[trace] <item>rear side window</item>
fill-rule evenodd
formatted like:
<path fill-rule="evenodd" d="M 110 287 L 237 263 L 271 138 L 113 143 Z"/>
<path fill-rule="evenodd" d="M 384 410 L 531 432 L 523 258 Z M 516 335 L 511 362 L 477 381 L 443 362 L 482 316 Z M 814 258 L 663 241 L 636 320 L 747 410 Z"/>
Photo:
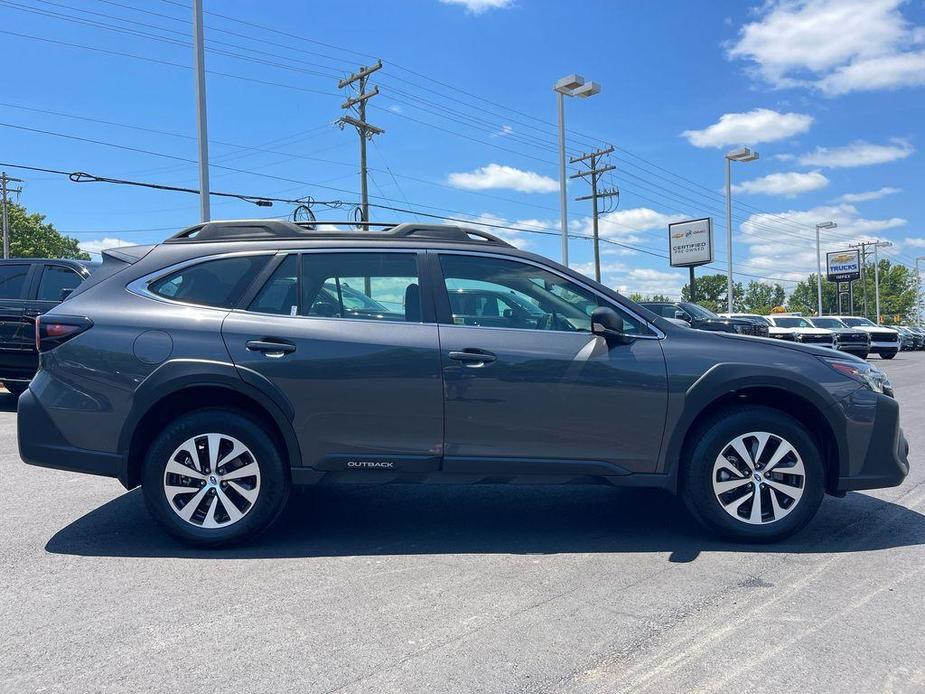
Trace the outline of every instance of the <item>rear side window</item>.
<path fill-rule="evenodd" d="M 0 298 L 21 298 L 26 276 L 29 269 L 29 264 L 15 263 L 17 264 L 0 265 Z"/>
<path fill-rule="evenodd" d="M 63 292 L 67 290 L 73 290 L 81 283 L 82 279 L 76 272 L 68 268 L 57 266 L 45 266 L 40 282 L 37 299 L 48 301 L 61 301 Z"/>
<path fill-rule="evenodd" d="M 175 301 L 213 307 L 231 308 L 267 261 L 269 256 L 238 256 L 207 261 L 183 268 L 149 285 L 149 290 L 158 296 Z"/>
<path fill-rule="evenodd" d="M 416 258 L 414 253 L 307 253 L 302 256 L 301 295 L 299 311 L 300 315 L 351 319 L 422 322 L 421 297 Z"/>

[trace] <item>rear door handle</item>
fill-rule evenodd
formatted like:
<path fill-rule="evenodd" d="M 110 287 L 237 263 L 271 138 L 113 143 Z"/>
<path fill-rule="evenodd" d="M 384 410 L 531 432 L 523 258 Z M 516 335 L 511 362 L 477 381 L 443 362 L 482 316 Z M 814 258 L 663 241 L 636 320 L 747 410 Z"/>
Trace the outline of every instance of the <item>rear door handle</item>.
<path fill-rule="evenodd" d="M 249 351 L 262 352 L 267 356 L 273 358 L 278 358 L 295 351 L 296 347 L 294 344 L 283 341 L 277 341 L 270 339 L 264 340 L 251 340 L 246 343 L 246 347 Z"/>
<path fill-rule="evenodd" d="M 461 351 L 451 351 L 448 355 L 450 359 L 460 362 L 466 366 L 473 367 L 479 367 L 497 360 L 496 355 L 488 351 L 475 348 L 466 348 Z"/>

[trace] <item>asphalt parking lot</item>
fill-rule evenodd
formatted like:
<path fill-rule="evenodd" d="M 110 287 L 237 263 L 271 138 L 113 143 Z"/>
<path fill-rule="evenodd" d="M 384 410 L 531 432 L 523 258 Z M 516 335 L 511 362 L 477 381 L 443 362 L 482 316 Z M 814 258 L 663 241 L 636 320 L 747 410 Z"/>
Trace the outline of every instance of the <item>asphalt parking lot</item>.
<path fill-rule="evenodd" d="M 911 476 L 898 488 L 826 499 L 816 521 L 791 540 L 771 547 L 726 544 L 706 537 L 672 498 L 661 493 L 605 488 L 385 487 L 316 488 L 295 496 L 279 524 L 255 546 L 223 551 L 192 551 L 164 536 L 147 516 L 138 490 L 126 492 L 112 480 L 28 467 L 17 456 L 13 397 L 0 392 L 0 528 L 0 688 L 5 692 L 84 692 L 161 691 L 310 692 L 562 691 L 577 692 L 777 691 L 830 692 L 925 691 L 925 382 L 925 353 L 904 353 L 881 365 L 894 382 L 912 452 Z"/>

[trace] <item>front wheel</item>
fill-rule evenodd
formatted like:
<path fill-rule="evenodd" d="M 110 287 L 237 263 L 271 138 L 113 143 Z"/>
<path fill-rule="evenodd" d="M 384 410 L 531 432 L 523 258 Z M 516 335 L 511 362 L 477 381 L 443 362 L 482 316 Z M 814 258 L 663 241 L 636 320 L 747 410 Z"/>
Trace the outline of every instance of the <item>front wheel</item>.
<path fill-rule="evenodd" d="M 711 530 L 732 539 L 749 542 L 770 542 L 782 539 L 796 532 L 812 519 L 818 509 L 824 493 L 824 470 L 817 446 L 801 424 L 784 413 L 768 408 L 755 406 L 724 412 L 706 424 L 698 431 L 682 465 L 681 491 L 685 502 L 694 515 Z"/>
<path fill-rule="evenodd" d="M 195 411 L 181 416 L 158 435 L 149 449 L 144 465 L 142 489 L 149 512 L 168 533 L 189 544 L 215 546 L 235 543 L 252 537 L 266 529 L 280 514 L 288 497 L 290 485 L 288 473 L 277 447 L 257 423 L 237 411 L 217 409 Z"/>
<path fill-rule="evenodd" d="M 890 360 L 894 358 L 898 352 L 894 351 L 889 351 L 891 352 L 881 352 L 879 356 L 883 359 Z"/>

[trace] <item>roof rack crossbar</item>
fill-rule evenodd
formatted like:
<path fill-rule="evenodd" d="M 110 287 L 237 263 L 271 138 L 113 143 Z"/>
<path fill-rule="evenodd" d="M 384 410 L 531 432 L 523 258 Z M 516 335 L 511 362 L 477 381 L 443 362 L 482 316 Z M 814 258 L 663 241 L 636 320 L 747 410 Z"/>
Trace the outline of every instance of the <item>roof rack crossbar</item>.
<path fill-rule="evenodd" d="M 206 222 L 185 229 L 166 239 L 169 243 L 217 241 L 300 240 L 361 239 L 366 240 L 407 240 L 416 239 L 463 243 L 481 243 L 511 247 L 508 243 L 490 233 L 477 229 L 452 225 L 404 223 L 362 222 L 331 222 L 327 221 L 293 222 L 278 220 L 234 220 Z M 383 228 L 377 232 L 370 228 L 375 226 Z M 357 230 L 358 225 L 366 228 Z M 342 231 L 339 226 L 347 227 Z"/>

